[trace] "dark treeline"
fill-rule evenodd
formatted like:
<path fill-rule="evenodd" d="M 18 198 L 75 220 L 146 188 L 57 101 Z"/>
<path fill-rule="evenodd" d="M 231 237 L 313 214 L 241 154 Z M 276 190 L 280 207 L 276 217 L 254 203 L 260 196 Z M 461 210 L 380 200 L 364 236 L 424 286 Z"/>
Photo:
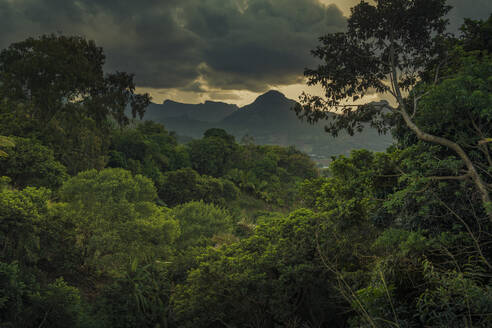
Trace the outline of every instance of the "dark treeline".
<path fill-rule="evenodd" d="M 149 121 L 137 124 L 131 119 L 143 115 L 150 96 L 136 93 L 131 73 L 103 74 L 104 51 L 83 38 L 51 35 L 15 43 L 0 52 L 0 327 L 398 327 L 490 327 L 492 323 L 492 223 L 489 218 L 492 207 L 468 172 L 463 159 L 444 146 L 422 140 L 399 118 L 383 112 L 397 142 L 384 153 L 356 150 L 349 157 L 334 158 L 326 174 L 321 175 L 307 156 L 293 148 L 240 144 L 223 129 L 209 129 L 202 138 L 178 145 L 175 135 L 159 124 Z M 492 96 L 491 17 L 486 21 L 465 20 L 460 38 L 446 37 L 439 51 L 448 57 L 439 66 L 443 78 L 436 79 L 435 65 L 429 61 L 404 101 L 412 103 L 412 89 L 424 92 L 411 119 L 425 132 L 455 141 L 467 153 L 489 193 L 492 182 Z M 375 109 L 364 108 L 359 113 L 347 112 L 330 127 L 356 129 Z M 339 88 L 351 96 L 361 90 L 352 79 L 354 89 Z M 353 68 L 340 78 L 359 71 L 355 63 Z M 334 44 L 328 39 L 320 54 Z M 338 46 L 345 35 L 335 35 Z M 367 72 L 374 82 L 378 72 Z M 351 19 L 358 19 L 356 9 Z M 129 107 L 133 117 L 126 117 Z"/>

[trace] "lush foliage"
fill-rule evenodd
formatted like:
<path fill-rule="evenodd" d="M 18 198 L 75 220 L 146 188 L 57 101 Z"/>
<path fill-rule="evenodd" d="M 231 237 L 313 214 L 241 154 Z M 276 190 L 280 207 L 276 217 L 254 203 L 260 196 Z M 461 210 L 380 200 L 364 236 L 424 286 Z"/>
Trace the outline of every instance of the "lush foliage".
<path fill-rule="evenodd" d="M 93 42 L 80 37 L 70 37 L 50 35 L 36 39 L 30 38 L 22 42 L 15 43 L 0 52 L 0 91 L 2 102 L 0 106 L 0 129 L 6 134 L 38 138 L 53 149 L 56 157 L 73 173 L 90 168 L 102 168 L 106 163 L 105 152 L 108 146 L 106 141 L 109 131 L 110 119 L 123 126 L 130 122 L 124 112 L 128 104 L 131 108 L 133 116 L 138 114 L 142 116 L 150 100 L 148 95 L 136 94 L 132 75 L 121 72 L 104 75 L 103 66 L 105 59 L 102 49 Z"/>
<path fill-rule="evenodd" d="M 421 139 L 402 117 L 389 115 L 378 123 L 378 111 L 365 106 L 360 112 L 348 111 L 337 119 L 331 129 L 357 129 L 358 123 L 375 117 L 374 124 L 389 124 L 397 142 L 384 153 L 356 150 L 348 156 L 335 157 L 321 178 L 309 157 L 293 148 L 239 144 L 223 129 L 209 129 L 201 139 L 178 145 L 176 136 L 155 122 L 133 123 L 124 112 L 141 113 L 149 99 L 144 95 L 136 95 L 130 74 L 102 74 L 103 51 L 84 38 L 46 36 L 39 39 L 29 39 L 0 52 L 0 327 L 490 327 L 492 325 L 492 224 L 489 218 L 492 205 L 485 201 L 463 158 L 451 148 Z M 353 56 L 331 58 L 335 62 L 359 56 L 354 46 L 363 47 L 370 56 L 384 54 L 384 44 L 356 43 L 366 36 L 385 39 L 388 22 L 397 22 L 393 37 L 402 43 L 398 51 L 430 50 L 410 58 L 402 53 L 400 69 L 409 73 L 412 67 L 420 68 L 419 79 L 408 76 L 399 85 L 409 92 L 403 102 L 412 103 L 414 95 L 419 94 L 418 109 L 411 117 L 420 130 L 459 145 L 477 171 L 477 175 L 490 189 L 492 132 L 490 18 L 486 23 L 466 20 L 462 39 L 448 39 L 446 50 L 436 41 L 419 41 L 442 31 L 441 15 L 447 11 L 443 1 L 377 1 L 378 8 L 363 2 L 354 11 L 349 26 L 353 34 L 337 34 L 322 39 L 323 51 L 334 51 L 336 44 L 348 46 L 339 50 Z M 378 85 L 384 90 L 384 66 L 371 66 L 362 57 L 322 80 L 335 101 Z M 445 75 L 435 81 L 434 52 L 430 48 L 439 45 L 439 50 L 450 55 L 438 70 Z M 359 72 L 366 79 L 346 80 L 348 73 Z"/>

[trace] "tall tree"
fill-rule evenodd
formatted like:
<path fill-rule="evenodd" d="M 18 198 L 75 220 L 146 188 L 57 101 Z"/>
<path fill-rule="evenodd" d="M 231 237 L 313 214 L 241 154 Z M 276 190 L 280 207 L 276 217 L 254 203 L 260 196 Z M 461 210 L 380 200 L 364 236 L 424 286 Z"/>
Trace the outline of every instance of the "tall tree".
<path fill-rule="evenodd" d="M 29 38 L 24 41 L 13 44 L 0 52 L 0 98 L 9 105 L 6 109 L 0 107 L 0 119 L 3 133 L 37 137 L 55 150 L 55 154 L 69 169 L 73 173 L 90 168 L 104 166 L 104 155 L 108 146 L 106 140 L 113 119 L 120 126 L 128 125 L 129 119 L 124 112 L 130 106 L 133 117 L 138 114 L 141 118 L 150 100 L 149 94 L 135 94 L 135 85 L 132 74 L 121 72 L 104 74 L 103 67 L 105 60 L 103 50 L 94 43 L 81 37 L 69 36 L 43 35 L 39 39 Z M 26 121 L 36 122 L 20 132 L 19 122 Z M 90 158 L 94 161 L 83 165 L 79 164 Z"/>
<path fill-rule="evenodd" d="M 128 119 L 124 114 L 127 104 L 131 107 L 133 116 L 142 115 L 149 102 L 149 96 L 145 94 L 136 94 L 133 75 L 122 72 L 111 73 L 104 75 L 103 68 L 105 57 L 102 47 L 97 47 L 94 41 L 89 41 L 81 37 L 69 36 L 43 35 L 39 39 L 29 38 L 24 41 L 13 44 L 0 52 L 0 91 L 2 96 L 35 104 L 32 115 L 45 124 L 54 118 L 61 111 L 77 112 L 84 111 L 86 115 L 91 117 L 97 121 L 104 121 L 109 114 L 121 125 L 128 124 Z"/>
<path fill-rule="evenodd" d="M 67 177 L 66 170 L 64 166 L 54 159 L 53 151 L 42 145 L 38 140 L 16 137 L 9 137 L 10 142 L 15 145 L 8 150 L 8 157 L 2 157 L 0 153 L 0 175 L 5 175 L 12 179 L 12 185 L 17 188 L 24 188 L 28 186 L 35 187 L 46 187 L 54 190 L 60 186 Z"/>
<path fill-rule="evenodd" d="M 320 84 L 325 92 L 325 98 L 303 94 L 301 98 L 301 104 L 296 107 L 298 115 L 311 121 L 329 118 L 330 109 L 336 108 L 342 111 L 326 129 L 335 135 L 344 128 L 350 133 L 363 129 L 363 122 L 369 122 L 385 133 L 388 128 L 388 120 L 391 116 L 394 122 L 400 120 L 421 141 L 442 146 L 448 149 L 462 160 L 465 168 L 465 174 L 445 178 L 469 180 L 473 182 L 492 222 L 492 213 L 490 191 L 471 155 L 472 150 L 468 149 L 457 139 L 446 135 L 439 131 L 431 131 L 416 123 L 416 119 L 423 111 L 436 110 L 431 106 L 424 108 L 420 105 L 420 101 L 434 91 L 443 80 L 443 73 L 451 73 L 445 69 L 448 52 L 444 46 L 446 21 L 443 17 L 450 9 L 445 0 L 377 0 L 372 3 L 362 1 L 351 10 L 347 32 L 330 34 L 320 38 L 321 44 L 313 52 L 314 56 L 320 58 L 324 63 L 316 69 L 306 69 L 305 74 L 308 78 L 308 85 Z M 374 92 L 391 95 L 398 105 L 394 108 L 389 106 L 387 102 L 359 105 L 354 103 L 368 94 Z M 490 110 L 484 110 L 483 121 L 490 121 L 491 115 Z M 473 146 L 480 146 L 487 142 L 488 138 L 482 138 Z M 476 109 L 468 107 L 462 110 L 470 112 Z M 429 71 L 433 78 L 428 82 Z M 490 92 L 490 86 L 485 88 L 485 92 Z"/>

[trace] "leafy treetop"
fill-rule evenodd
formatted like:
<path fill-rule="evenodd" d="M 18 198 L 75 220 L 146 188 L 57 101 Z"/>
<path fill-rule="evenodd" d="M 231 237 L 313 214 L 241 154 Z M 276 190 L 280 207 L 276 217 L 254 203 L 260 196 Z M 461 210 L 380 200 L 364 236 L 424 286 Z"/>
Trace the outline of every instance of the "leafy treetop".
<path fill-rule="evenodd" d="M 149 94 L 136 94 L 133 75 L 122 72 L 110 73 L 105 76 L 103 70 L 105 56 L 101 47 L 97 47 L 94 41 L 88 41 L 82 37 L 68 36 L 44 35 L 38 39 L 30 38 L 12 45 L 0 52 L 0 94 L 5 97 L 23 102 L 34 103 L 33 117 L 45 124 L 51 120 L 60 112 L 65 111 L 77 113 L 82 112 L 92 118 L 98 123 L 110 116 L 121 125 L 127 125 L 129 121 L 124 112 L 127 106 L 130 106 L 134 117 L 138 115 L 143 116 L 145 108 L 150 102 Z"/>
<path fill-rule="evenodd" d="M 420 141 L 445 147 L 462 160 L 464 167 L 464 175 L 451 177 L 451 179 L 460 179 L 472 181 L 481 198 L 485 209 L 490 208 L 491 201 L 489 188 L 472 157 L 472 150 L 466 148 L 456 140 L 447 136 L 439 131 L 427 131 L 416 119 L 423 112 L 434 111 L 434 106 L 421 106 L 420 102 L 442 81 L 441 71 L 450 71 L 446 59 L 450 51 L 446 46 L 446 37 L 445 33 L 446 21 L 443 17 L 450 9 L 445 0 L 378 0 L 371 3 L 362 1 L 352 9 L 347 32 L 330 34 L 320 38 L 321 45 L 313 51 L 313 55 L 324 62 L 315 69 L 306 69 L 305 74 L 308 78 L 308 85 L 320 84 L 325 92 L 325 98 L 303 94 L 300 98 L 301 104 L 297 105 L 296 111 L 300 117 L 312 122 L 333 117 L 330 108 L 341 108 L 341 115 L 336 115 L 327 128 L 334 136 L 341 130 L 346 130 L 353 135 L 354 130 L 362 131 L 364 122 L 369 122 L 381 132 L 387 132 L 388 123 L 400 122 L 417 137 Z M 390 107 L 387 102 L 358 105 L 354 103 L 368 94 L 374 92 L 391 95 L 397 104 L 396 108 Z M 469 35 L 480 36 L 476 31 L 478 25 L 468 23 Z M 487 142 L 489 135 L 485 135 L 475 147 Z M 489 218 L 492 222 L 492 210 L 488 210 Z M 463 111 L 473 111 L 473 108 L 465 107 Z M 474 122 L 467 120 L 472 126 Z M 430 72 L 433 78 L 429 79 Z M 489 61 L 489 57 L 483 59 Z M 458 65 L 458 69 L 464 66 Z"/>

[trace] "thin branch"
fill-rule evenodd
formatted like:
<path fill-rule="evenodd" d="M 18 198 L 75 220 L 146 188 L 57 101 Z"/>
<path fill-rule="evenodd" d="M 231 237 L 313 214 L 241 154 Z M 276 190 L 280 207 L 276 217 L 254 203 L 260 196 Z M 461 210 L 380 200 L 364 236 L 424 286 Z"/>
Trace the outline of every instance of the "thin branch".
<path fill-rule="evenodd" d="M 443 61 L 439 63 L 436 69 L 434 80 L 433 84 L 436 85 L 439 80 L 439 76 L 440 70 L 441 67 L 444 62 L 445 61 Z"/>
<path fill-rule="evenodd" d="M 38 327 L 39 328 L 43 327 L 44 323 L 46 322 L 47 318 L 48 315 L 51 310 L 50 308 L 49 310 L 45 312 L 44 316 L 42 321 Z"/>
<path fill-rule="evenodd" d="M 478 148 L 483 152 L 487 159 L 489 166 L 492 166 L 492 158 L 488 150 L 488 145 L 486 144 L 492 142 L 492 138 L 490 138 L 486 137 L 480 128 L 476 123 L 471 116 L 470 114 L 470 120 L 472 124 L 474 129 L 476 130 L 482 139 L 478 141 Z"/>
<path fill-rule="evenodd" d="M 470 178 L 470 174 L 469 173 L 459 176 L 429 176 L 425 178 L 427 178 L 433 180 L 465 180 L 469 178 Z"/>
<path fill-rule="evenodd" d="M 324 266 L 336 276 L 338 281 L 340 285 L 340 291 L 346 300 L 351 303 L 355 302 L 360 310 L 362 315 L 368 322 L 372 327 L 376 328 L 377 326 L 373 320 L 370 315 L 366 310 L 362 302 L 359 298 L 354 292 L 350 286 L 345 280 L 343 276 L 334 266 L 329 264 L 322 251 L 319 242 L 318 230 L 315 234 L 316 245 L 317 251 Z M 345 292 L 346 289 L 350 295 Z"/>
<path fill-rule="evenodd" d="M 492 142 L 492 138 L 485 138 L 481 140 L 477 143 L 480 145 L 484 145 L 488 143 Z"/>
<path fill-rule="evenodd" d="M 417 112 L 418 106 L 418 101 L 425 96 L 431 91 L 429 90 L 424 93 L 416 97 L 414 93 L 414 105 L 413 112 L 411 116 L 412 120 L 413 119 Z"/>
<path fill-rule="evenodd" d="M 490 270 L 491 268 L 492 270 L 492 265 L 488 262 L 483 253 L 478 240 L 471 230 L 468 224 L 452 209 L 443 201 L 435 194 L 434 195 L 441 204 L 442 205 L 454 216 L 462 223 L 473 240 L 477 251 L 479 253 L 480 257 Z"/>
<path fill-rule="evenodd" d="M 463 161 L 467 168 L 472 180 L 476 186 L 481 196 L 483 205 L 491 222 L 492 222 L 492 211 L 488 207 L 492 202 L 489 192 L 484 182 L 478 173 L 472 161 L 460 145 L 448 139 L 427 133 L 421 130 L 412 120 L 406 109 L 405 102 L 398 84 L 398 77 L 397 66 L 395 58 L 395 51 L 393 43 L 390 44 L 390 53 L 392 77 L 392 85 L 393 85 L 397 95 L 396 99 L 399 104 L 399 112 L 402 116 L 408 128 L 414 132 L 420 140 L 444 146 L 454 151 Z"/>

